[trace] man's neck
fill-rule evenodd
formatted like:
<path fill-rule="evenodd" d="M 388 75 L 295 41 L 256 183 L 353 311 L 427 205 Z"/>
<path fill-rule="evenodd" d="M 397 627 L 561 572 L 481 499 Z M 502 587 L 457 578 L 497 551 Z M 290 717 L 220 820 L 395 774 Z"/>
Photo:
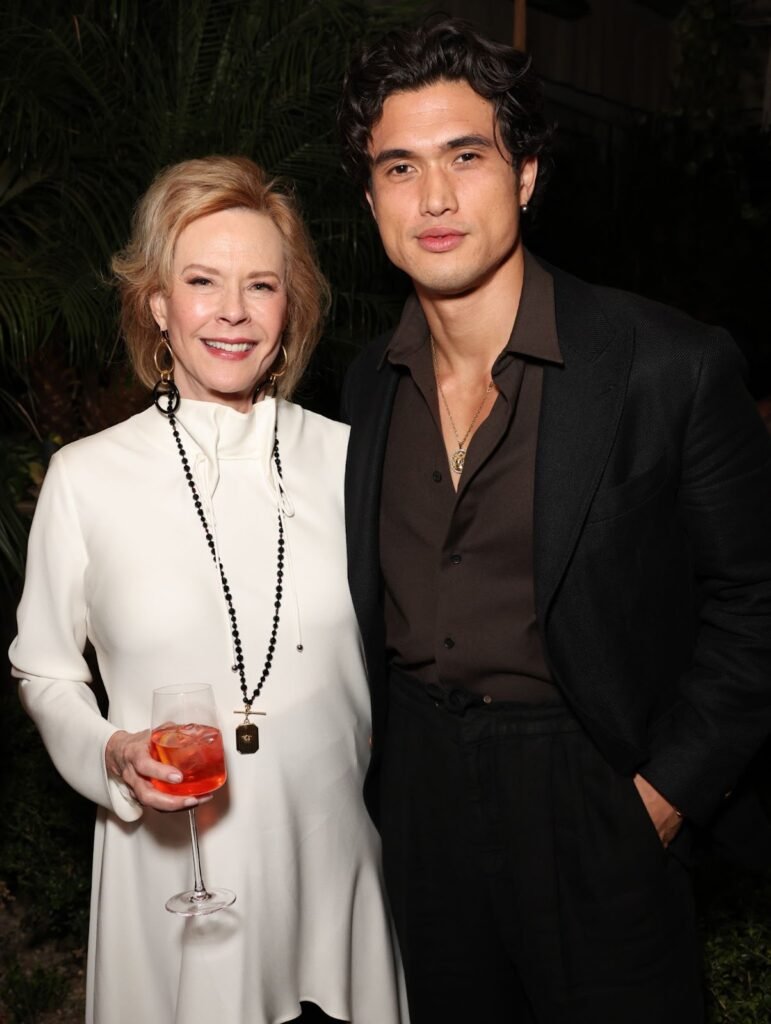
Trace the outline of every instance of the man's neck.
<path fill-rule="evenodd" d="M 509 340 L 519 306 L 524 280 L 524 253 L 520 245 L 517 252 L 487 280 L 462 295 L 444 296 L 424 290 L 416 284 L 415 289 L 437 349 L 451 373 L 468 374 L 489 373 L 495 360 Z"/>

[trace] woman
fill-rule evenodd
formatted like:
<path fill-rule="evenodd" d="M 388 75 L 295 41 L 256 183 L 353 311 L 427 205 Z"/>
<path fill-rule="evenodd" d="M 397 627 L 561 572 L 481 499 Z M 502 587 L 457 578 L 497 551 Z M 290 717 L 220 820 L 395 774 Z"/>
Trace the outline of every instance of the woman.
<path fill-rule="evenodd" d="M 317 341 L 326 292 L 306 232 L 291 201 L 248 159 L 214 157 L 177 164 L 160 174 L 138 206 L 132 240 L 113 262 L 121 293 L 123 331 L 139 378 L 154 388 L 155 405 L 123 423 L 66 447 L 52 458 L 31 532 L 28 570 L 11 657 L 24 705 L 39 728 L 53 761 L 68 782 L 99 805 L 95 839 L 86 1020 L 104 1024 L 132 1021 L 273 1024 L 297 1018 L 304 1000 L 333 1017 L 362 1024 L 404 1021 L 400 978 L 381 890 L 378 843 L 361 801 L 361 782 L 368 754 L 369 704 L 356 626 L 347 590 L 342 500 L 347 429 L 287 402 Z M 234 906 L 211 916 L 184 919 L 165 912 L 165 899 L 190 885 L 188 815 L 168 813 L 196 804 L 196 799 L 160 793 L 149 780 L 180 781 L 173 769 L 151 758 L 148 746 L 152 688 L 175 682 L 210 682 L 215 692 L 230 778 L 224 790 L 198 801 L 202 856 L 209 879 L 238 893 Z M 106 720 L 98 711 L 82 652 L 87 638 L 94 645 L 110 704 Z M 259 714 L 259 752 L 244 744 L 244 710 Z"/>

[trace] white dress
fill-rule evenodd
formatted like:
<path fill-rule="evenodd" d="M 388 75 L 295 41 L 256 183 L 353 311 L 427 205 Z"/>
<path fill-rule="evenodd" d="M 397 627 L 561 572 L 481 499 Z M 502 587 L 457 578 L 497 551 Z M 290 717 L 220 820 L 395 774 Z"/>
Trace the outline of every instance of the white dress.
<path fill-rule="evenodd" d="M 183 401 L 178 414 L 179 429 L 229 582 L 238 618 L 250 692 L 260 679 L 271 629 L 276 580 L 277 510 L 281 506 L 286 540 L 284 590 L 274 665 L 258 699 L 260 751 L 249 755 L 236 753 L 234 732 L 242 702 L 223 595 L 168 422 L 153 407 L 115 427 L 65 447 L 51 461 L 31 531 L 27 575 L 11 657 L 23 700 L 62 776 L 98 806 L 93 871 L 86 1020 L 91 1024 L 277 1024 L 300 1015 L 299 1000 L 312 1000 L 334 1017 L 360 1024 L 391 1024 L 407 1020 L 400 967 L 383 895 L 377 836 L 362 805 L 361 784 L 368 758 L 369 702 L 357 628 L 347 588 L 342 486 L 348 428 L 288 403 L 268 398 L 243 415 L 216 403 Z M 204 879 L 237 892 L 236 904 L 211 916 L 186 920 L 164 910 L 166 898 L 192 885 L 188 814 L 145 811 L 104 768 L 104 746 L 114 729 L 141 730 L 150 726 L 152 688 L 176 682 L 212 683 L 225 742 L 229 781 L 198 813 Z M 95 648 L 110 704 L 106 720 L 97 708 L 82 650 L 88 637 Z M 284 491 L 280 494 L 270 452 L 278 431 Z"/>

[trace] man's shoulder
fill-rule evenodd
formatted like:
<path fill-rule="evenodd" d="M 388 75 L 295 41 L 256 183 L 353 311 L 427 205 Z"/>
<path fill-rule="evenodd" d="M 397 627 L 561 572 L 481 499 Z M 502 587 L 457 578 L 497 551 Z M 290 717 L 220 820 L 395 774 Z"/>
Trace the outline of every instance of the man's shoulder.
<path fill-rule="evenodd" d="M 355 407 L 359 409 L 367 405 L 378 390 L 395 371 L 386 357 L 387 348 L 396 328 L 384 332 L 365 344 L 352 361 L 346 373 L 343 385 L 341 404 L 341 416 L 345 423 L 351 423 Z"/>
<path fill-rule="evenodd" d="M 387 349 L 395 331 L 395 326 L 366 341 L 362 345 L 350 365 L 349 372 L 366 373 L 379 370 L 384 360 Z"/>
<path fill-rule="evenodd" d="M 579 337 L 582 329 L 597 327 L 600 322 L 607 332 L 622 338 L 634 338 L 635 359 L 662 368 L 679 364 L 690 373 L 697 372 L 699 367 L 714 362 L 720 365 L 732 365 L 744 373 L 744 362 L 738 347 L 728 332 L 721 327 L 707 324 L 674 307 L 626 290 L 587 282 L 566 272 L 546 265 L 554 280 L 558 328 L 567 326 L 572 337 Z"/>

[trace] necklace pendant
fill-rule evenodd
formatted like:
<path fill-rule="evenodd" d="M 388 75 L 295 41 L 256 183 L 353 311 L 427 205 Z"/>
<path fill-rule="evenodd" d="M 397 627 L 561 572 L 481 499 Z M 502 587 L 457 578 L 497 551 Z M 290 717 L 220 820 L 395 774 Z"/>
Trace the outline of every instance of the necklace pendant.
<path fill-rule="evenodd" d="M 453 452 L 450 458 L 451 467 L 453 472 L 459 475 L 463 472 L 467 450 L 460 446 L 456 451 Z"/>
<path fill-rule="evenodd" d="M 261 715 L 266 715 L 265 711 L 256 711 L 252 710 L 249 704 L 245 704 L 243 711 L 235 711 L 234 714 L 243 715 L 244 719 L 242 723 L 236 727 L 235 733 L 237 753 L 246 754 L 251 754 L 256 753 L 259 749 L 259 734 L 258 727 L 249 721 L 250 716 Z"/>
<path fill-rule="evenodd" d="M 256 753 L 259 749 L 259 734 L 258 727 L 253 723 L 247 721 L 237 726 L 235 731 L 237 751 L 242 754 L 251 754 Z"/>
<path fill-rule="evenodd" d="M 216 567 L 218 571 L 224 599 L 229 614 L 235 664 L 231 664 L 231 671 L 239 675 L 244 704 L 243 710 L 233 712 L 243 717 L 243 722 L 235 728 L 236 750 L 242 754 L 253 754 L 259 750 L 259 734 L 257 726 L 250 721 L 250 716 L 263 715 L 267 712 L 252 710 L 251 704 L 259 696 L 264 683 L 269 674 L 279 625 L 281 604 L 285 541 L 282 514 L 278 511 L 278 531 L 276 585 L 271 639 L 261 677 L 251 696 L 247 694 L 245 665 L 240 645 L 236 613 L 223 564 L 216 552 L 216 548 L 189 465 L 174 415 L 177 406 L 171 402 L 175 394 L 178 406 L 179 394 L 174 384 L 167 380 L 168 387 L 162 392 L 169 396 L 168 411 L 164 410 L 159 403 L 159 395 L 153 395 L 159 411 L 167 416 L 181 459 L 195 507 Z M 282 475 L 278 437 L 276 432 L 272 453 L 272 459 L 280 482 Z"/>

